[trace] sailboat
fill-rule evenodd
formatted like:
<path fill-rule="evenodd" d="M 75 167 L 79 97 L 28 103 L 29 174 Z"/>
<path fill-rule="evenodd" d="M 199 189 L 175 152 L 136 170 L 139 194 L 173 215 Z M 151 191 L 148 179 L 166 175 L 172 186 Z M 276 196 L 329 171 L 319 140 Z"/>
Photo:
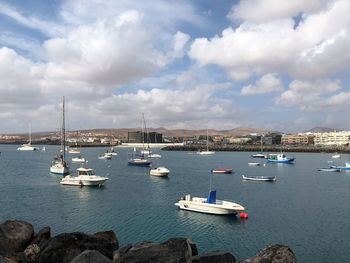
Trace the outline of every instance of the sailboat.
<path fill-rule="evenodd" d="M 129 165 L 140 166 L 150 166 L 152 163 L 152 161 L 148 159 L 145 158 L 144 153 L 142 153 L 142 151 L 139 153 L 138 154 L 135 148 L 134 151 L 134 152 L 128 156 L 129 158 L 128 163 Z M 142 137 L 143 141 L 142 146 L 142 150 L 145 150 L 145 145 L 144 147 L 145 140 L 145 136 L 144 136 L 146 128 L 146 125 L 144 117 L 144 113 L 142 113 Z"/>
<path fill-rule="evenodd" d="M 254 154 L 250 156 L 253 158 L 265 158 L 268 157 L 264 154 L 263 153 L 263 139 L 262 141 L 263 135 L 261 135 L 260 142 L 260 153 Z"/>
<path fill-rule="evenodd" d="M 69 173 L 69 168 L 65 157 L 66 153 L 65 148 L 66 150 L 65 141 L 65 99 L 63 96 L 62 113 L 62 120 L 61 139 L 61 148 L 60 153 L 56 156 L 52 162 L 50 169 L 50 173 L 56 174 L 65 175 Z"/>
<path fill-rule="evenodd" d="M 40 149 L 31 145 L 32 138 L 31 137 L 31 126 L 29 126 L 29 142 L 26 144 L 24 144 L 17 148 L 17 150 L 22 151 L 37 151 Z"/>
<path fill-rule="evenodd" d="M 197 152 L 197 154 L 204 155 L 210 155 L 215 153 L 215 151 L 209 151 L 209 138 L 208 133 L 208 129 L 207 127 L 207 132 L 206 136 L 207 134 L 206 147 L 206 151 L 201 151 L 201 150 Z"/>

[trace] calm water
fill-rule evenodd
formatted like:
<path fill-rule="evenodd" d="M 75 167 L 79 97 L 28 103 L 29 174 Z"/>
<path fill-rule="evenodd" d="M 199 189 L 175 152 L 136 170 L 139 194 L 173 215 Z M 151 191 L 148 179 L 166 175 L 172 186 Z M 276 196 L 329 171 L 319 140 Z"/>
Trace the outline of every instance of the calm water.
<path fill-rule="evenodd" d="M 159 151 L 163 157 L 155 161 L 155 165 L 164 165 L 172 171 L 169 179 L 153 177 L 149 175 L 149 168 L 131 167 L 127 165 L 127 154 L 131 149 L 118 148 L 118 155 L 111 160 L 98 160 L 97 156 L 104 152 L 104 148 L 83 148 L 82 153 L 89 160 L 89 164 L 99 175 L 108 175 L 110 179 L 104 188 L 81 188 L 59 185 L 59 177 L 50 175 L 48 171 L 51 160 L 58 148 L 54 146 L 46 146 L 46 152 L 18 152 L 15 145 L 0 145 L 0 222 L 10 219 L 26 220 L 34 224 L 36 231 L 47 225 L 51 226 L 54 234 L 65 232 L 81 231 L 89 233 L 111 229 L 115 231 L 121 245 L 147 240 L 159 242 L 164 241 L 171 237 L 190 237 L 197 245 L 201 252 L 219 249 L 230 251 L 240 259 L 252 256 L 267 245 L 280 243 L 289 245 L 296 254 L 298 262 L 350 262 L 350 173 L 318 173 L 317 168 L 328 166 L 327 160 L 331 160 L 331 154 L 311 154 L 295 153 L 296 164 L 269 164 L 259 167 L 248 167 L 247 162 L 266 161 L 249 158 L 250 153 L 242 152 L 218 152 L 212 156 L 201 156 L 184 152 L 173 152 Z M 174 205 L 178 198 L 188 193 L 199 196 L 207 195 L 209 188 L 210 169 L 219 167 L 234 168 L 235 174 L 212 175 L 213 188 L 218 190 L 218 198 L 235 200 L 244 205 L 250 216 L 248 220 L 243 221 L 233 216 L 216 216 L 178 210 Z M 241 174 L 252 175 L 277 175 L 276 183 L 258 182 L 245 182 L 241 180 Z M 350 160 L 350 156 L 342 155 L 342 159 L 335 161 L 340 163 Z M 79 166 L 72 164 L 74 169 Z"/>

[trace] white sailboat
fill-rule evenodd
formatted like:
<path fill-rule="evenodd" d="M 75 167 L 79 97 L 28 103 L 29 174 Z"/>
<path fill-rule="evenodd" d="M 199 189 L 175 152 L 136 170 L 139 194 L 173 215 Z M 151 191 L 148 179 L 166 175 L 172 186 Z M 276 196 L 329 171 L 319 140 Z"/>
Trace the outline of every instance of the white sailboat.
<path fill-rule="evenodd" d="M 26 144 L 24 144 L 17 148 L 17 150 L 22 151 L 37 151 L 40 149 L 37 147 L 35 147 L 31 145 L 32 140 L 31 135 L 31 124 L 29 127 L 29 142 Z"/>
<path fill-rule="evenodd" d="M 201 150 L 197 152 L 197 154 L 204 155 L 210 155 L 215 154 L 215 151 L 210 151 L 209 148 L 209 140 L 208 131 L 208 127 L 207 129 L 207 136 L 206 145 L 206 149 L 205 151 L 201 151 Z"/>
<path fill-rule="evenodd" d="M 133 153 L 128 155 L 128 163 L 129 165 L 138 166 L 150 166 L 152 163 L 152 161 L 148 159 L 146 159 L 144 154 L 142 152 L 138 153 L 135 151 L 137 149 L 134 149 L 134 151 Z M 142 113 L 142 137 L 143 141 L 142 146 L 142 150 L 145 150 L 145 145 L 144 147 L 145 141 L 144 135 L 146 130 L 146 125 L 144 117 L 144 113 Z"/>
<path fill-rule="evenodd" d="M 61 148 L 60 153 L 56 156 L 52 162 L 50 169 L 50 172 L 54 174 L 65 175 L 69 173 L 69 168 L 65 157 L 66 153 L 65 148 L 66 150 L 65 141 L 65 101 L 63 96 L 62 113 L 62 120 L 61 139 Z"/>

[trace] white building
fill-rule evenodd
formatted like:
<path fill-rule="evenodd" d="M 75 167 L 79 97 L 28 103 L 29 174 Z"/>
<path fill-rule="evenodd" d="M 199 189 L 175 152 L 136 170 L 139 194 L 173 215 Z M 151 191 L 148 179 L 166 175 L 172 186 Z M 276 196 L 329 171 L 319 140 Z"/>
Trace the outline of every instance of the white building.
<path fill-rule="evenodd" d="M 332 145 L 336 146 L 349 145 L 350 139 L 350 131 L 343 131 L 339 132 L 333 132 L 319 133 L 315 133 L 314 144 L 317 146 L 332 146 Z"/>

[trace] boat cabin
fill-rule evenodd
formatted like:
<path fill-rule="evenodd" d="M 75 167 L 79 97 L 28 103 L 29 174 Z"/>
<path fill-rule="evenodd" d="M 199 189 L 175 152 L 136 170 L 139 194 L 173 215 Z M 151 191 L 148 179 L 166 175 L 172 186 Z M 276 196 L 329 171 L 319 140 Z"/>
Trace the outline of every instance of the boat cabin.
<path fill-rule="evenodd" d="M 78 169 L 78 176 L 86 175 L 90 176 L 91 175 L 95 175 L 95 173 L 93 169 Z"/>

